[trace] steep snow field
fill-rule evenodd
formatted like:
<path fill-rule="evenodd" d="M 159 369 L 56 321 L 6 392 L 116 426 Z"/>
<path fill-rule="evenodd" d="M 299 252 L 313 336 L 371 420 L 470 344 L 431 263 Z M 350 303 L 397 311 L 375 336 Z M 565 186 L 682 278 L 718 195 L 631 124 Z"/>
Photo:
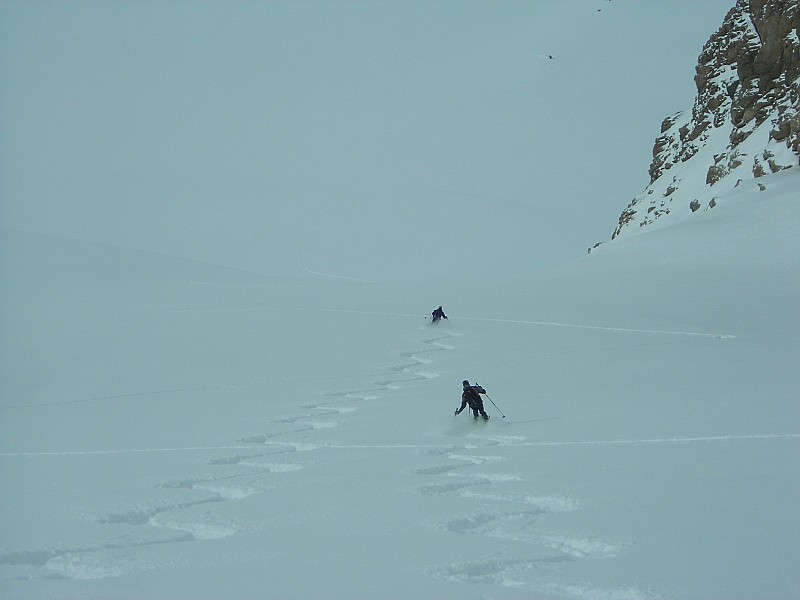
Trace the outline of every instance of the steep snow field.
<path fill-rule="evenodd" d="M 795 196 L 799 173 L 790 171 L 739 187 L 714 209 L 688 222 L 609 244 L 590 256 L 548 272 L 507 282 L 485 281 L 421 286 L 333 281 L 328 278 L 274 279 L 120 248 L 3 232 L 3 304 L 2 443 L 2 598 L 792 598 L 798 594 L 798 449 L 797 294 L 800 218 Z M 489 391 L 489 423 L 454 416 L 463 377 L 479 381 Z M 424 314 L 442 302 L 450 320 L 432 327 Z"/>
<path fill-rule="evenodd" d="M 721 21 L 729 2 L 562 0 L 532 3 L 265 3 L 1 3 L 0 8 L 0 219 L 0 599 L 293 599 L 782 600 L 800 597 L 800 531 L 798 289 L 800 270 L 800 174 L 794 169 L 724 190 L 715 207 L 603 245 L 586 257 L 585 247 L 610 236 L 618 213 L 645 182 L 650 149 L 662 117 L 691 104 L 691 69 L 703 42 Z M 454 414 L 464 377 L 487 388 L 488 424 Z M 425 317 L 441 303 L 450 319 L 434 327 Z"/>

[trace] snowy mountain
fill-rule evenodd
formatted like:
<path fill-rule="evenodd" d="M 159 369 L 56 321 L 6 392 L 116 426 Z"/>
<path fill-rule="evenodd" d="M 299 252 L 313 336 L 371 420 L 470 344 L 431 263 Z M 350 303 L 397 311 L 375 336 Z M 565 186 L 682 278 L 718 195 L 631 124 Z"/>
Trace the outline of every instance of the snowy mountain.
<path fill-rule="evenodd" d="M 696 211 L 714 208 L 723 196 L 742 181 L 798 166 L 800 154 L 800 5 L 797 1 L 767 0 L 738 0 L 718 31 L 710 37 L 699 57 L 695 78 L 698 94 L 690 112 L 676 114 L 664 120 L 653 150 L 653 160 L 649 170 L 651 181 L 645 190 L 632 201 L 622 213 L 612 238 L 632 233 L 659 221 L 661 225 L 688 218 Z"/>
<path fill-rule="evenodd" d="M 376 600 L 795 600 L 800 593 L 800 469 L 800 348 L 796 300 L 800 289 L 800 168 L 721 179 L 709 189 L 727 189 L 713 209 L 665 216 L 646 228 L 629 227 L 598 251 L 560 262 L 552 259 L 616 211 L 620 189 L 634 189 L 647 164 L 646 131 L 672 105 L 692 95 L 678 80 L 727 9 L 729 0 L 327 3 L 0 3 L 0 212 L 0 598 L 11 600 Z M 697 135 L 697 154 L 660 175 L 684 174 L 678 194 L 706 187 L 708 144 L 726 148 L 733 130 L 722 124 Z M 484 386 L 488 423 L 457 414 L 463 378 Z M 741 153 L 773 124 L 769 117 L 737 146 Z M 441 304 L 449 319 L 432 325 L 429 312 Z M 778 160 L 786 141 L 766 142 Z"/>

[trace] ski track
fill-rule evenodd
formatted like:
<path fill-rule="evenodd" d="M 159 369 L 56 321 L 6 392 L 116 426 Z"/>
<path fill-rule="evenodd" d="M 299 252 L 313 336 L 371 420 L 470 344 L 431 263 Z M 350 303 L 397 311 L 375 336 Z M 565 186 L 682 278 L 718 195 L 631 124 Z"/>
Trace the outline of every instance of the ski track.
<path fill-rule="evenodd" d="M 451 445 L 388 444 L 384 445 L 340 444 L 308 441 L 313 432 L 340 426 L 359 403 L 379 400 L 387 390 L 395 390 L 440 376 L 434 368 L 436 353 L 455 349 L 455 341 L 465 333 L 445 329 L 432 334 L 430 324 L 419 328 L 425 349 L 401 353 L 399 363 L 386 367 L 386 376 L 367 388 L 323 393 L 324 401 L 299 405 L 297 414 L 272 420 L 276 428 L 241 438 L 231 445 L 86 451 L 0 453 L 0 457 L 32 457 L 165 452 L 210 452 L 207 475 L 157 483 L 153 490 L 165 492 L 165 498 L 113 510 L 95 518 L 99 524 L 123 524 L 142 531 L 139 535 L 124 536 L 129 541 L 78 545 L 74 547 L 0 550 L 0 564 L 23 569 L 18 577 L 46 577 L 89 578 L 112 577 L 147 568 L 136 564 L 125 552 L 146 545 L 201 542 L 235 535 L 249 526 L 219 514 L 215 507 L 266 492 L 279 485 L 281 479 L 308 466 L 301 452 L 354 449 L 412 450 L 442 463 L 411 470 L 421 483 L 411 490 L 397 490 L 425 496 L 458 496 L 471 504 L 473 511 L 443 520 L 418 524 L 430 530 L 505 540 L 529 547 L 529 557 L 497 555 L 433 567 L 428 575 L 452 582 L 489 584 L 566 597 L 648 598 L 637 589 L 601 590 L 579 584 L 567 586 L 551 582 L 562 565 L 581 560 L 607 560 L 626 552 L 629 542 L 549 531 L 545 525 L 548 514 L 582 510 L 579 498 L 541 496 L 511 491 L 507 488 L 525 480 L 521 475 L 503 470 L 504 458 L 484 452 L 503 446 L 577 446 L 661 444 L 763 439 L 799 438 L 800 434 L 762 434 L 658 439 L 530 442 L 523 436 L 468 434 L 468 443 Z M 728 339 L 736 336 L 703 333 L 659 331 L 473 317 L 464 320 L 581 328 L 640 333 Z M 188 388 L 81 399 L 47 404 L 5 407 L 19 408 L 127 398 L 173 392 L 189 392 L 209 388 Z M 297 433 L 307 434 L 302 442 L 279 439 Z M 258 386 L 260 381 L 219 387 Z"/>
<path fill-rule="evenodd" d="M 17 574 L 2 578 L 50 578 L 54 576 L 81 579 L 113 577 L 154 567 L 139 565 L 124 552 L 137 547 L 153 544 L 200 542 L 232 536 L 249 527 L 214 510 L 223 503 L 240 501 L 251 496 L 264 493 L 280 484 L 280 479 L 305 468 L 308 462 L 297 457 L 302 453 L 335 447 L 306 441 L 281 441 L 282 437 L 300 433 L 310 434 L 339 426 L 344 416 L 359 409 L 357 403 L 378 400 L 388 390 L 400 389 L 410 384 L 438 377 L 438 373 L 428 368 L 434 361 L 429 354 L 454 348 L 443 341 L 462 335 L 458 333 L 448 333 L 421 340 L 426 349 L 400 354 L 400 363 L 386 367 L 386 377 L 368 388 L 326 392 L 322 402 L 301 404 L 297 414 L 272 420 L 274 428 L 244 437 L 231 445 L 48 452 L 0 452 L 0 457 L 35 457 L 177 452 L 208 452 L 213 455 L 226 451 L 237 451 L 233 454 L 211 457 L 206 463 L 208 474 L 179 480 L 155 483 L 152 490 L 164 492 L 164 497 L 110 510 L 93 518 L 99 524 L 131 527 L 140 533 L 126 535 L 127 543 L 86 544 L 57 548 L 52 547 L 18 550 L 0 549 L 0 566 L 14 566 Z M 153 395 L 208 390 L 199 386 L 177 389 L 113 395 L 31 405 L 9 406 L 5 408 L 28 408 L 85 402 L 117 400 Z M 261 382 L 248 382 L 213 388 L 259 386 Z"/>

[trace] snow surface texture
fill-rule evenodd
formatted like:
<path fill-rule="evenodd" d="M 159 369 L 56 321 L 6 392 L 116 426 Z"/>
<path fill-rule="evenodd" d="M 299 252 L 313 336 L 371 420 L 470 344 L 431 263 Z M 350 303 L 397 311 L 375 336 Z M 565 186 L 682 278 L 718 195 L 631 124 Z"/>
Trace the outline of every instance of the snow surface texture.
<path fill-rule="evenodd" d="M 587 257 L 533 272 L 523 251 L 513 259 L 514 276 L 404 283 L 407 270 L 387 268 L 375 284 L 369 271 L 331 268 L 349 263 L 332 251 L 324 268 L 310 260 L 291 277 L 256 274 L 167 255 L 157 243 L 149 251 L 99 243 L 89 234 L 73 239 L 20 231 L 33 223 L 17 215 L 0 234 L 0 341 L 0 598 L 19 598 L 544 599 L 788 599 L 800 596 L 798 565 L 800 416 L 796 303 L 800 270 L 800 172 L 790 169 L 726 191 L 713 211 L 604 245 Z M 487 388 L 489 423 L 454 415 L 464 377 Z M 425 316 L 441 303 L 450 318 L 434 327 Z M 603 12 L 629 9 L 627 2 L 603 2 Z"/>
<path fill-rule="evenodd" d="M 273 279 L 109 247 L 4 232 L 3 368 L 1 477 L 3 482 L 1 598 L 120 598 L 792 598 L 797 596 L 798 520 L 798 322 L 795 314 L 800 250 L 797 172 L 791 170 L 736 189 L 718 208 L 683 224 L 609 244 L 603 251 L 549 272 L 499 285 L 409 285 Z M 482 383 L 506 418 L 488 401 L 489 423 L 453 416 L 464 377 Z M 444 297 L 449 320 L 432 326 L 424 313 Z"/>

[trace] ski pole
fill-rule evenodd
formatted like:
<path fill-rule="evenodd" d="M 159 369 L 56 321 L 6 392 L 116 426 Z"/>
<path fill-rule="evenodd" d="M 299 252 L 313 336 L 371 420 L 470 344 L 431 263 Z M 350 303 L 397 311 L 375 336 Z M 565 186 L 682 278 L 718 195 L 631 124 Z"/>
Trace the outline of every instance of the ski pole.
<path fill-rule="evenodd" d="M 501 415 L 503 419 L 505 416 L 499 408 L 494 402 L 488 395 L 489 394 L 484 394 L 492 403 Z"/>

